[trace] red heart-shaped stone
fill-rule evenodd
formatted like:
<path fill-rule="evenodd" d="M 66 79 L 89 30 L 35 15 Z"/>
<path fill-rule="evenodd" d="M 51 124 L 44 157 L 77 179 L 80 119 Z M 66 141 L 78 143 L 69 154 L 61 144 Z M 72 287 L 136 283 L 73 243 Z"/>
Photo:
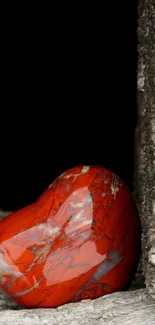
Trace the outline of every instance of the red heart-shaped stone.
<path fill-rule="evenodd" d="M 102 167 L 79 166 L 68 170 L 54 181 L 44 193 L 32 204 L 10 215 L 0 222 L 0 286 L 11 298 L 24 307 L 56 307 L 71 302 L 87 299 L 93 299 L 112 292 L 126 289 L 130 283 L 135 273 L 140 253 L 141 235 L 140 222 L 131 193 L 123 182 L 110 171 Z"/>

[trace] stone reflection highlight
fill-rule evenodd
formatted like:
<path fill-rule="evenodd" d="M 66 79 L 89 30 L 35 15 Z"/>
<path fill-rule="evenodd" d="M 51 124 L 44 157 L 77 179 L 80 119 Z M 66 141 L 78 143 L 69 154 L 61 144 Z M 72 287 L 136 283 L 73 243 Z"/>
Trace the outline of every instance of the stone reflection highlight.
<path fill-rule="evenodd" d="M 115 175 L 110 171 L 102 167 L 80 166 L 68 170 L 57 178 L 41 196 L 32 204 L 10 215 L 0 222 L 0 288 L 21 305 L 25 307 L 56 307 L 69 302 L 79 301 L 83 299 L 94 299 L 103 295 L 127 288 L 135 273 L 140 253 L 140 220 L 131 194 L 125 184 Z"/>

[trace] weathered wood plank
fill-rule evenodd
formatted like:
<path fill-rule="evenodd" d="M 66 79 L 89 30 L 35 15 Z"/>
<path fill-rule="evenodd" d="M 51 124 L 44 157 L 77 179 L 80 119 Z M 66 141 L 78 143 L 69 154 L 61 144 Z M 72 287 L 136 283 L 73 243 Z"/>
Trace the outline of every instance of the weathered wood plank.
<path fill-rule="evenodd" d="M 142 222 L 143 233 L 142 240 L 143 247 L 142 262 L 142 267 L 145 280 L 146 286 L 151 295 L 155 298 L 155 0 L 140 0 L 141 4 L 139 13 L 138 28 L 138 52 L 139 56 L 138 69 L 138 77 L 137 81 L 138 87 L 138 123 L 136 147 L 135 149 L 137 158 L 136 161 L 135 173 L 136 177 L 136 183 L 135 187 L 137 194 L 137 201 Z"/>
<path fill-rule="evenodd" d="M 155 302 L 147 293 L 145 289 L 142 289 L 133 291 L 120 292 L 105 296 L 95 300 L 89 300 L 71 304 L 67 304 L 61 307 L 54 309 L 41 309 L 25 310 L 27 309 L 13 310 L 15 305 L 7 301 L 1 297 L 0 300 L 0 305 L 2 309 L 0 311 L 0 325 L 40 325 L 38 324 L 47 325 L 47 324 L 54 325 L 102 325 L 130 325 L 128 324 L 137 325 L 155 325 Z M 10 310 L 6 310 L 6 306 L 10 308 Z"/>

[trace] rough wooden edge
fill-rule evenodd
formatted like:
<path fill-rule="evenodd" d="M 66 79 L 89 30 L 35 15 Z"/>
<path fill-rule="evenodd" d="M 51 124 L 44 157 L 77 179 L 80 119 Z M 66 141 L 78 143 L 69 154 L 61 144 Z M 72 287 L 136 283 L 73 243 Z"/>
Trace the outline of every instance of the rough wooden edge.
<path fill-rule="evenodd" d="M 137 325 L 155 325 L 155 301 L 148 294 L 144 288 L 139 290 L 115 293 L 93 300 L 88 300 L 77 303 L 67 304 L 61 307 L 54 309 L 33 309 L 27 310 L 25 309 L 15 310 L 16 306 L 10 302 L 10 310 L 5 308 L 5 299 L 0 298 L 0 325 L 28 325 L 26 324 L 36 325 L 40 324 L 44 325 L 48 324 L 53 325 L 90 325 L 130 325 L 128 324 Z"/>
<path fill-rule="evenodd" d="M 144 273 L 146 286 L 151 295 L 155 298 L 155 183 L 155 107 L 155 0 L 145 0 L 141 2 L 138 26 L 138 44 L 139 42 L 138 51 L 139 56 L 138 71 L 138 77 L 137 81 L 138 85 L 138 123 L 136 149 L 137 165 L 136 180 L 137 200 L 142 223 L 143 232 L 142 239 L 143 250 L 142 263 L 143 275 Z"/>

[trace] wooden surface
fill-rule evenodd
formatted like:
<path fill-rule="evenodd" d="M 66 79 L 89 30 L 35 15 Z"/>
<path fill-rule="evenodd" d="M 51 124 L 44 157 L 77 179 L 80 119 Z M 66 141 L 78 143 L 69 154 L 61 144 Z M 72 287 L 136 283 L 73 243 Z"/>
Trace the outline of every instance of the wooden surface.
<path fill-rule="evenodd" d="M 137 130 L 135 152 L 136 150 L 136 165 L 135 170 L 136 180 L 135 189 L 137 193 L 137 202 L 142 222 L 143 233 L 142 240 L 143 247 L 142 262 L 143 275 L 145 276 L 145 281 L 147 289 L 155 300 L 155 0 L 142 0 L 139 12 L 138 31 L 138 52 L 139 56 L 138 69 L 138 78 L 137 82 L 138 88 L 138 126 Z"/>
<path fill-rule="evenodd" d="M 146 292 L 144 288 L 139 290 L 114 293 L 98 299 L 90 301 L 85 301 L 78 303 L 70 304 L 54 309 L 42 309 L 26 310 L 24 309 L 16 310 L 16 306 L 1 295 L 0 298 L 0 325 L 48 325 L 46 324 L 55 325 L 119 325 L 155 325 L 155 302 Z"/>

